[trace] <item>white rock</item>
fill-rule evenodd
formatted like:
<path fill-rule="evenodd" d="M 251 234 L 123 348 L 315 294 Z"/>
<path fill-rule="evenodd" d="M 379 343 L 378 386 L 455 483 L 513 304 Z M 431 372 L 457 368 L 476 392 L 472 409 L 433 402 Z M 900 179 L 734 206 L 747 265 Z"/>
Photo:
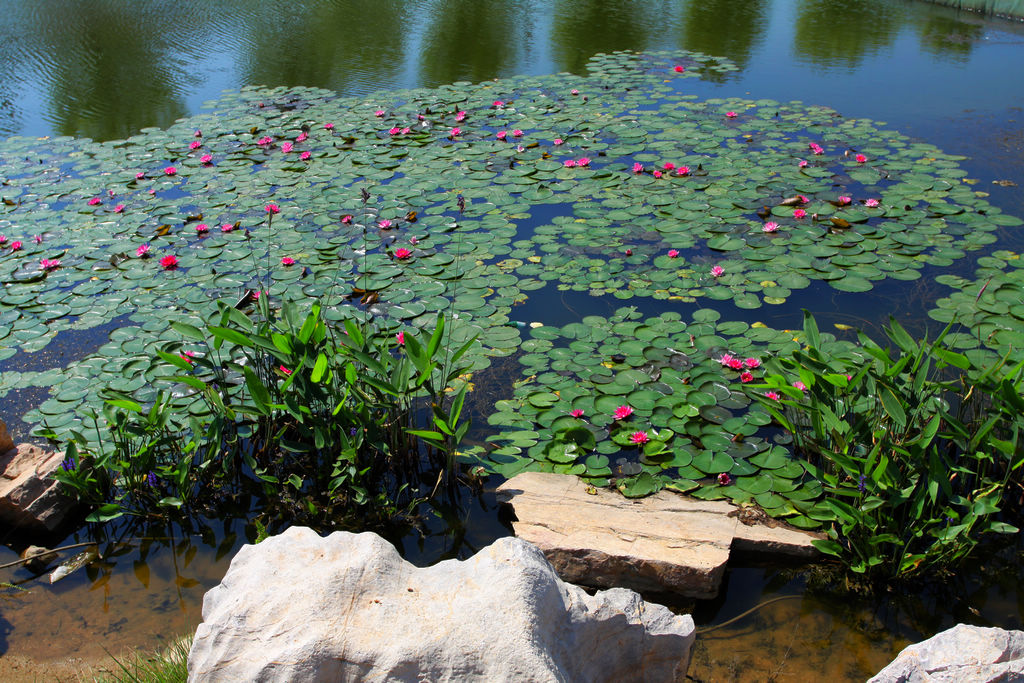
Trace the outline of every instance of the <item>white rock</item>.
<path fill-rule="evenodd" d="M 1008 683 L 1014 681 L 1024 681 L 1024 631 L 1009 631 L 997 628 L 978 627 L 959 624 L 924 641 L 908 646 L 887 666 L 872 678 L 868 683 Z"/>
<path fill-rule="evenodd" d="M 646 602 L 630 590 L 617 588 L 589 595 L 579 588 L 561 581 L 538 548 L 517 538 L 502 538 L 466 561 L 449 560 L 423 569 L 404 562 L 392 546 L 375 534 L 336 532 L 324 539 L 308 528 L 294 528 L 238 552 L 221 584 L 205 594 L 202 624 L 198 627 L 189 658 L 189 681 L 610 681 L 684 681 L 695 632 L 691 616 L 676 616 L 663 606 Z"/>

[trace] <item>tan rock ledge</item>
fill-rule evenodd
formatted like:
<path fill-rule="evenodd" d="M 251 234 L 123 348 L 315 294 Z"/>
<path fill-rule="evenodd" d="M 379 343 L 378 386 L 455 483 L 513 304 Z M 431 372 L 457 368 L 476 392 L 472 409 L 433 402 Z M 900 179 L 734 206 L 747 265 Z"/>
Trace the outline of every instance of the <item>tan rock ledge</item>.
<path fill-rule="evenodd" d="M 537 545 L 564 581 L 602 588 L 620 586 L 639 591 L 667 591 L 695 598 L 714 598 L 732 550 L 810 559 L 818 556 L 810 541 L 822 536 L 782 526 L 741 519 L 740 507 L 721 501 L 703 501 L 665 490 L 643 499 L 626 499 L 617 492 L 601 488 L 588 494 L 587 485 L 576 476 L 533 472 L 520 474 L 497 487 L 497 501 L 511 505 L 518 520 L 512 523 L 516 535 Z"/>

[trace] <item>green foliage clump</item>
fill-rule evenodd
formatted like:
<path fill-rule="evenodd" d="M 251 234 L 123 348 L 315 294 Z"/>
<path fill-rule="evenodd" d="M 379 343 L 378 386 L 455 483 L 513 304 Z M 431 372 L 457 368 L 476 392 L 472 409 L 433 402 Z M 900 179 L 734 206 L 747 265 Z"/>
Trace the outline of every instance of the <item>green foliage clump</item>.
<path fill-rule="evenodd" d="M 424 484 L 437 489 L 445 478 L 452 484 L 455 450 L 470 425 L 461 415 L 468 385 L 457 378 L 469 367 L 459 362 L 475 342 L 475 336 L 450 353 L 442 314 L 432 331 L 410 329 L 396 334 L 347 318 L 340 327 L 326 322 L 317 303 L 304 313 L 288 302 L 278 312 L 264 297 L 247 296 L 242 303 L 256 308 L 254 317 L 226 303 L 205 329 L 178 322 L 171 325 L 184 340 L 167 343 L 151 362 L 170 388 L 160 390 L 151 404 L 143 405 L 131 395 L 106 389 L 103 416 L 91 415 L 95 429 L 87 435 L 77 430 L 67 448 L 68 459 L 56 477 L 81 499 L 98 507 L 87 519 L 102 522 L 126 514 L 147 515 L 200 510 L 223 498 L 256 488 L 257 507 L 275 507 L 290 519 L 311 523 L 355 514 L 365 524 L 388 520 L 419 503 Z"/>
<path fill-rule="evenodd" d="M 1023 362 L 1009 368 L 1003 363 L 981 367 L 943 345 L 953 326 L 948 326 L 935 341 L 916 341 L 894 320 L 885 331 L 895 348 L 883 348 L 861 333 L 859 346 L 840 347 L 823 344 L 813 317 L 805 313 L 804 349 L 765 361 L 765 383 L 757 388 L 757 398 L 793 439 L 794 449 L 809 475 L 822 483 L 825 494 L 821 501 L 792 501 L 806 516 L 828 523 L 828 539 L 814 542 L 821 551 L 843 559 L 856 574 L 904 576 L 964 559 L 976 546 L 985 532 L 1014 533 L 1018 530 L 999 516 L 1009 490 L 1019 480 L 1024 453 L 1020 438 L 1024 427 Z"/>

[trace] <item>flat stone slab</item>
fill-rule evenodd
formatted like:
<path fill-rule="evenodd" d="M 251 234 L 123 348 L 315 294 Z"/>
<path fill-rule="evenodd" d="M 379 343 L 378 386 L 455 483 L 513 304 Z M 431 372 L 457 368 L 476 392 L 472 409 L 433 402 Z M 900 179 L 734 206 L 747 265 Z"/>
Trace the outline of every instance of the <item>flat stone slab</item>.
<path fill-rule="evenodd" d="M 643 499 L 626 499 L 613 490 L 590 488 L 576 476 L 531 472 L 517 475 L 497 488 L 497 500 L 513 507 L 517 521 L 512 522 L 516 535 L 539 546 L 564 581 L 599 587 L 623 586 L 639 591 L 668 591 L 696 598 L 714 598 L 732 549 L 810 559 L 818 555 L 810 542 L 820 536 L 781 526 L 774 526 L 747 519 L 739 507 L 722 501 L 704 501 L 664 490 Z"/>

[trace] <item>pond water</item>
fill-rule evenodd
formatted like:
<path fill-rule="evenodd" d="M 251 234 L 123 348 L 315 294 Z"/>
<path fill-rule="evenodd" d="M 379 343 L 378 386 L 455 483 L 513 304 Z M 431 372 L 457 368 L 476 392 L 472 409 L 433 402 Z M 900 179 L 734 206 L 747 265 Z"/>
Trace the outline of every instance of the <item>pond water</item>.
<path fill-rule="evenodd" d="M 226 90 L 248 85 L 320 87 L 346 95 L 567 71 L 581 74 L 595 52 L 686 49 L 729 58 L 739 69 L 687 81 L 687 90 L 701 98 L 738 97 L 829 106 L 847 118 L 866 118 L 969 159 L 959 162 L 993 206 L 1020 216 L 1024 205 L 1024 24 L 968 14 L 922 2 L 779 0 L 726 0 L 649 2 L 452 0 L 259 3 L 227 0 L 180 2 L 0 2 L 0 135 L 89 137 L 99 141 L 126 138 L 147 127 L 167 127 Z M 780 568 L 732 568 L 720 599 L 695 606 L 698 624 L 722 623 L 767 599 L 794 594 L 700 640 L 691 673 L 700 680 L 862 679 L 879 669 L 904 645 L 961 620 L 1020 629 L 1022 596 L 1015 577 L 992 570 L 1014 560 L 1011 555 L 951 578 L 944 592 L 860 600 L 814 592 L 814 577 Z M 150 647 L 189 631 L 199 622 L 202 593 L 220 580 L 233 553 L 255 531 L 238 520 L 214 522 L 202 533 L 156 531 L 142 538 L 104 539 L 105 561 L 51 586 L 22 570 L 0 576 L 28 590 L 0 592 L 0 663 L 23 657 L 42 662 L 76 657 L 95 662 L 127 646 Z M 785 306 L 757 310 L 758 319 L 776 328 L 799 327 L 801 306 L 825 320 L 876 329 L 891 312 L 918 332 L 927 326 L 926 312 L 944 292 L 931 278 L 951 269 L 928 265 L 917 282 L 886 281 L 867 293 L 840 292 L 824 286 L 798 290 Z M 453 556 L 464 557 L 508 530 L 500 523 L 491 495 L 427 516 L 425 534 L 395 538 L 408 558 L 422 564 Z M 516 319 L 562 325 L 592 315 L 608 316 L 623 302 L 547 285 L 516 308 Z M 111 326 L 64 332 L 38 354 L 21 354 L 2 365 L 6 373 L 58 367 L 106 343 Z M 521 370 L 511 357 L 498 360 L 478 377 L 474 414 L 483 418 Z M 37 386 L 3 395 L 0 414 L 18 437 L 27 434 L 19 416 L 44 397 Z M 977 258 L 996 249 L 1022 250 L 1021 230 L 1011 227 L 998 230 L 997 241 L 957 262 L 955 272 L 971 278 Z M 674 309 L 688 316 L 698 305 L 633 298 L 646 316 Z M 715 303 L 726 319 L 751 318 L 728 302 Z M 21 543 L 11 530 L 2 530 L 0 542 Z M 0 565 L 17 557 L 11 549 L 1 547 Z M 538 209 L 529 226 L 552 220 Z M 70 543 L 88 538 L 82 531 L 66 540 Z"/>

